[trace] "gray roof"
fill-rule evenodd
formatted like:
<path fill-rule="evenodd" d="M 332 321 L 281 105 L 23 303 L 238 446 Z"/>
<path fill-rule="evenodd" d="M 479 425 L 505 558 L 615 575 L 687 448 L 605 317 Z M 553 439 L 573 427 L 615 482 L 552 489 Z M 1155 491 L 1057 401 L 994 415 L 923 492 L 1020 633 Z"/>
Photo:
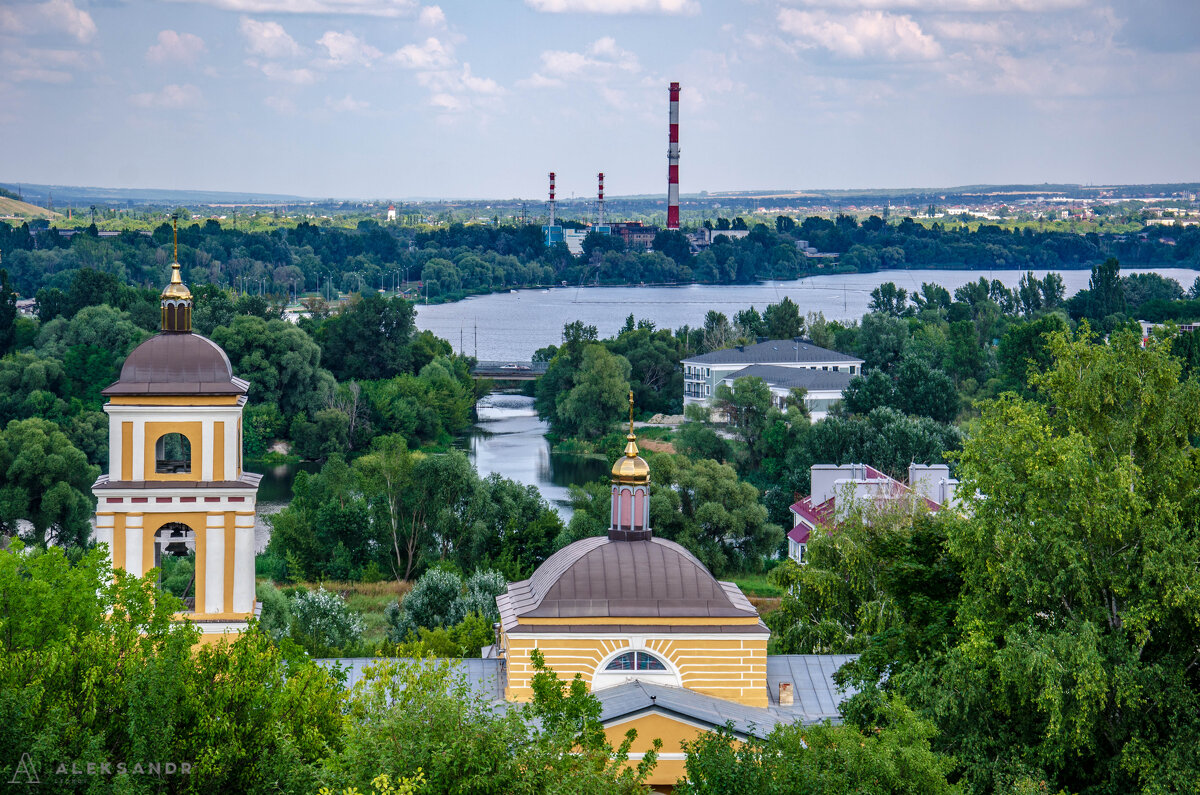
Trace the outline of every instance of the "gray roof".
<path fill-rule="evenodd" d="M 744 377 L 759 377 L 771 386 L 782 388 L 803 388 L 810 391 L 831 390 L 843 390 L 854 376 L 848 372 L 815 370 L 759 364 L 746 367 L 723 377 L 723 380 L 731 381 Z"/>
<path fill-rule="evenodd" d="M 339 666 L 346 674 L 345 686 L 348 690 L 364 678 L 365 668 L 385 660 L 401 664 L 434 665 L 446 665 L 453 669 L 453 676 L 462 677 L 472 691 L 490 701 L 504 700 L 504 683 L 502 677 L 501 660 L 476 658 L 454 659 L 383 658 L 328 658 L 314 661 L 328 668 Z"/>
<path fill-rule="evenodd" d="M 709 365 L 734 364 L 770 364 L 803 362 L 801 363 L 864 362 L 854 356 L 822 348 L 805 338 L 783 340 L 769 340 L 756 344 L 715 351 L 683 360 L 683 363 Z"/>
<path fill-rule="evenodd" d="M 219 395 L 244 395 L 248 390 L 249 382 L 233 377 L 230 361 L 221 347 L 206 337 L 191 333 L 163 332 L 145 341 L 135 348 L 125 360 L 118 380 L 102 391 L 101 395 L 181 395 L 196 394 Z"/>
<path fill-rule="evenodd" d="M 677 543 L 659 538 L 637 541 L 614 540 L 602 535 L 574 542 L 548 558 L 528 580 L 512 583 L 497 600 L 505 630 L 514 631 L 522 618 L 558 618 L 569 626 L 571 619 L 588 617 L 627 618 L 661 617 L 756 618 L 759 614 L 734 584 L 717 582 L 698 559 Z M 758 627 L 736 625 L 724 631 L 758 632 Z M 536 631 L 531 626 L 521 630 Z"/>
<path fill-rule="evenodd" d="M 810 724 L 826 720 L 837 722 L 841 720 L 838 708 L 841 702 L 855 692 L 852 688 L 841 692 L 831 678 L 834 672 L 858 655 L 768 655 L 767 660 L 769 707 L 763 708 L 751 707 L 684 688 L 636 680 L 593 692 L 601 704 L 600 721 L 606 724 L 647 713 L 658 713 L 715 728 L 732 721 L 735 732 L 743 736 L 763 736 L 780 723 Z M 436 660 L 389 658 L 393 662 L 424 665 L 450 665 L 455 677 L 461 677 L 475 695 L 500 706 L 513 706 L 505 701 L 502 660 L 491 658 Z M 315 660 L 326 667 L 340 666 L 346 673 L 346 687 L 350 688 L 363 679 L 365 668 L 387 658 L 335 658 Z M 779 683 L 792 682 L 795 702 L 792 706 L 779 706 L 778 701 Z"/>
<path fill-rule="evenodd" d="M 833 674 L 842 666 L 858 657 L 859 655 L 767 655 L 768 693 L 772 709 L 800 714 L 805 722 L 837 716 L 838 706 L 843 700 L 856 692 L 853 688 L 847 688 L 843 693 L 832 680 Z M 780 707 L 777 702 L 780 682 L 792 682 L 794 701 L 793 707 Z"/>

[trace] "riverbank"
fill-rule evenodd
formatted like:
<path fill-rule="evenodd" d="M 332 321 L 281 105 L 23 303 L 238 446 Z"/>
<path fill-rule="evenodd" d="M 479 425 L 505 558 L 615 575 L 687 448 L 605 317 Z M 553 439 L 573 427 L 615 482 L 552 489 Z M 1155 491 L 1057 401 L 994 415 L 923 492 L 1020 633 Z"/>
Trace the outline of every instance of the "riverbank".
<path fill-rule="evenodd" d="M 473 297 L 458 302 L 417 307 L 416 326 L 448 340 L 457 352 L 486 360 L 530 360 L 538 349 L 561 343 L 563 325 L 577 320 L 596 327 L 601 338 L 618 334 L 628 315 L 653 321 L 658 328 L 701 327 L 708 310 L 721 312 L 731 319 L 739 311 L 755 305 L 760 310 L 787 297 L 798 305 L 802 314 L 820 312 L 829 320 L 857 321 L 870 310 L 871 292 L 885 282 L 893 282 L 913 294 L 926 282 L 939 284 L 951 292 L 982 277 L 1015 287 L 1026 270 L 1002 270 L 923 269 L 882 271 L 866 274 L 818 275 L 790 281 L 771 281 L 745 285 L 688 285 L 649 287 L 566 287 L 498 293 Z M 1038 279 L 1051 272 L 1061 273 L 1067 298 L 1089 285 L 1089 270 L 1033 270 Z M 1179 268 L 1171 269 L 1122 269 L 1122 275 L 1153 272 L 1178 281 L 1185 289 L 1190 287 L 1200 272 Z"/>

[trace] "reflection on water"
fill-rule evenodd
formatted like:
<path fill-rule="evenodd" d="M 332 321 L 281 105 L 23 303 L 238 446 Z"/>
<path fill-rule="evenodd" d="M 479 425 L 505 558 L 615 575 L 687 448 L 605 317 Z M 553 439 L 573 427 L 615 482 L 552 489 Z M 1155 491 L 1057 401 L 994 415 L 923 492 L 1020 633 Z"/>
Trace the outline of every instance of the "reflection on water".
<path fill-rule="evenodd" d="M 581 484 L 606 477 L 609 465 L 602 459 L 574 455 L 552 454 L 545 436 L 547 424 L 537 418 L 532 397 L 498 394 L 484 397 L 477 406 L 478 422 L 466 434 L 461 443 L 482 478 L 494 472 L 503 477 L 538 488 L 545 499 L 568 521 L 571 515 L 566 488 L 572 484 Z"/>

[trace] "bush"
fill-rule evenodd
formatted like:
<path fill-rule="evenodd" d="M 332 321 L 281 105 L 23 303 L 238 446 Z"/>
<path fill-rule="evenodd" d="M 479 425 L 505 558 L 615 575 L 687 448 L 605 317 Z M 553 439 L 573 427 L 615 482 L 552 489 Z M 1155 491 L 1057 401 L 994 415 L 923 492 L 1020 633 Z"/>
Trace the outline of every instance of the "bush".
<path fill-rule="evenodd" d="M 461 600 L 461 611 L 464 616 L 476 614 L 492 623 L 500 618 L 495 598 L 507 591 L 507 581 L 504 575 L 495 570 L 477 570 L 465 582 L 466 593 Z"/>
<path fill-rule="evenodd" d="M 320 587 L 315 591 L 298 593 L 291 602 L 292 621 L 291 626 L 291 637 L 313 655 L 328 654 L 358 641 L 364 629 L 364 624 L 361 617 L 349 609 L 339 596 Z"/>
<path fill-rule="evenodd" d="M 289 635 L 291 623 L 291 609 L 286 595 L 269 583 L 264 583 L 257 586 L 257 598 L 262 604 L 262 610 L 259 619 L 259 627 L 276 642 Z"/>

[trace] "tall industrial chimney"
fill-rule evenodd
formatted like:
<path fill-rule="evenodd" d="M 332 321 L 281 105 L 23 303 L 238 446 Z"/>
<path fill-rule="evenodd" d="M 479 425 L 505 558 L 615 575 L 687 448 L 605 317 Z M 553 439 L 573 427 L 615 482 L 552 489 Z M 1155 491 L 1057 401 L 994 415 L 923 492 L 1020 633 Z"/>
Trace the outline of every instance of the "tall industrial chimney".
<path fill-rule="evenodd" d="M 598 211 L 597 226 L 604 226 L 604 173 L 600 172 L 598 175 Z"/>
<path fill-rule="evenodd" d="M 549 172 L 549 199 L 548 203 L 549 213 L 549 226 L 555 226 L 555 214 L 556 210 L 555 191 L 555 172 Z"/>
<path fill-rule="evenodd" d="M 669 89 L 669 138 L 668 161 L 668 188 L 667 229 L 679 230 L 679 111 L 678 107 L 680 88 L 679 82 L 671 82 Z"/>

